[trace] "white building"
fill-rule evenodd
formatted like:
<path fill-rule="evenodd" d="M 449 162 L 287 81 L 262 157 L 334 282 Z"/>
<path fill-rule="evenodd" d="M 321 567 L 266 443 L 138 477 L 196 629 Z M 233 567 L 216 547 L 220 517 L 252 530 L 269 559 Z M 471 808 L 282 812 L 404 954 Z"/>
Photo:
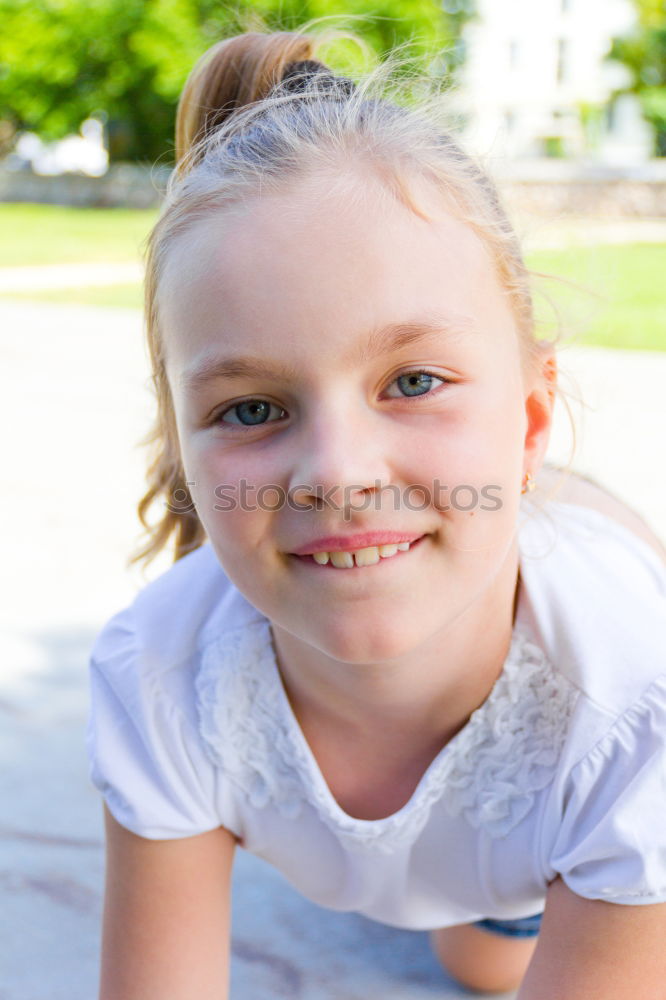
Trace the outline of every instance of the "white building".
<path fill-rule="evenodd" d="M 636 98 L 623 96 L 609 109 L 607 100 L 614 89 L 624 86 L 629 76 L 621 65 L 604 61 L 613 37 L 627 33 L 637 20 L 630 0 L 477 0 L 478 18 L 468 24 L 465 34 L 467 60 L 460 76 L 462 111 L 467 123 L 465 131 L 466 142 L 482 154 L 512 158 L 565 156 L 621 165 L 643 163 L 652 153 L 652 131 L 642 118 Z"/>
<path fill-rule="evenodd" d="M 14 152 L 7 158 L 6 164 L 10 169 L 17 170 L 29 165 L 37 175 L 60 175 L 66 173 L 76 173 L 95 177 L 104 175 L 108 169 L 109 157 L 105 142 L 103 123 L 96 118 L 89 118 L 82 123 L 78 135 L 74 134 L 57 141 L 44 142 L 36 133 L 26 132 L 20 135 L 16 143 Z"/>

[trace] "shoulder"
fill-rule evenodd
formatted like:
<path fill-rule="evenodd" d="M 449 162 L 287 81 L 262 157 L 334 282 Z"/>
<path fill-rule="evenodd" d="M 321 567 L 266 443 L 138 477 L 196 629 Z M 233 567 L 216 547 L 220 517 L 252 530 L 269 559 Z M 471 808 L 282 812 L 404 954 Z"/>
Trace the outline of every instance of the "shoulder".
<path fill-rule="evenodd" d="M 134 758 L 139 756 L 139 745 L 152 746 L 164 760 L 172 755 L 176 745 L 181 746 L 183 759 L 209 759 L 200 732 L 198 681 L 202 663 L 211 647 L 236 649 L 238 635 L 257 631 L 249 625 L 266 620 L 243 596 L 225 574 L 211 546 L 207 543 L 181 559 L 141 590 L 130 604 L 113 615 L 104 625 L 95 640 L 89 659 L 90 711 L 89 740 L 95 739 L 99 746 L 105 734 L 110 755 L 118 752 L 118 743 L 134 734 Z"/>
<path fill-rule="evenodd" d="M 666 670 L 666 566 L 645 542 L 635 537 L 629 529 L 599 511 L 577 505 L 551 501 L 539 509 L 522 509 L 519 530 L 521 588 L 516 620 L 526 626 L 551 661 L 605 717 L 610 722 L 628 709 Z"/>
<path fill-rule="evenodd" d="M 542 830 L 547 881 L 559 874 L 577 896 L 631 905 L 666 902 L 666 834 L 663 821 L 663 802 L 666 783 L 666 675 L 662 674 L 599 737 L 585 712 L 578 720 L 578 733 L 568 739 L 561 756 L 558 771 L 547 804 Z"/>
<path fill-rule="evenodd" d="M 646 543 L 658 556 L 662 563 L 666 566 L 666 547 L 639 513 L 592 479 L 577 472 L 566 473 L 554 466 L 544 464 L 539 475 L 539 483 L 542 492 L 561 502 L 576 506 L 595 510 L 628 529 L 634 537 Z"/>
<path fill-rule="evenodd" d="M 97 636 L 92 651 L 92 660 L 99 663 L 132 653 L 142 658 L 145 670 L 151 674 L 164 673 L 178 664 L 187 661 L 213 638 L 263 617 L 243 596 L 225 574 L 210 543 L 206 543 L 178 561 L 139 592 L 128 606 L 115 613 L 104 625 Z"/>
<path fill-rule="evenodd" d="M 544 797 L 539 839 L 545 881 L 559 874 L 573 892 L 588 899 L 631 904 L 666 902 L 666 842 L 662 815 L 666 772 L 666 571 L 655 552 L 622 525 L 598 511 L 571 504 L 553 503 L 524 521 L 519 532 L 521 585 L 517 616 L 546 656 L 555 675 L 566 679 L 576 692 L 549 793 Z M 545 686 L 543 698 L 551 698 Z"/>
<path fill-rule="evenodd" d="M 179 561 L 140 591 L 132 603 L 109 619 L 96 638 L 89 662 L 89 711 L 86 738 L 91 780 L 104 796 L 115 818 L 130 830 L 153 840 L 192 835 L 222 825 L 234 831 L 238 823 L 233 795 L 226 784 L 220 784 L 218 774 L 202 740 L 197 707 L 196 679 L 202 651 L 213 634 L 222 642 L 225 635 L 244 628 L 245 623 L 260 615 L 227 579 L 210 545 L 204 545 Z"/>

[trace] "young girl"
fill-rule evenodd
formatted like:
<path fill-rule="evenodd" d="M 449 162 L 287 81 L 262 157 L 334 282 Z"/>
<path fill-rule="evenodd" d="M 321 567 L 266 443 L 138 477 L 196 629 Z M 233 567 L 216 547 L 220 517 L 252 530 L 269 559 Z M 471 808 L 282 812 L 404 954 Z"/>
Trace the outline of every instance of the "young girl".
<path fill-rule="evenodd" d="M 142 557 L 156 555 L 174 535 L 176 562 L 106 624 L 92 649 L 88 744 L 92 780 L 104 797 L 108 852 L 100 1000 L 218 1000 L 227 993 L 230 873 L 236 844 L 270 861 L 310 900 L 399 927 L 428 930 L 441 961 L 462 984 L 491 992 L 520 987 L 520 1000 L 663 999 L 666 973 L 666 717 L 665 566 L 658 541 L 634 513 L 582 479 L 557 494 L 557 474 L 543 466 L 557 391 L 554 344 L 535 340 L 528 280 L 515 237 L 489 180 L 440 127 L 433 99 L 406 108 L 371 93 L 377 72 L 356 86 L 315 59 L 319 37 L 300 32 L 242 35 L 216 45 L 193 71 L 180 101 L 177 130 L 178 169 L 150 243 L 147 278 L 148 339 L 159 408 L 149 490 L 138 512 L 160 497 L 167 507 Z"/>

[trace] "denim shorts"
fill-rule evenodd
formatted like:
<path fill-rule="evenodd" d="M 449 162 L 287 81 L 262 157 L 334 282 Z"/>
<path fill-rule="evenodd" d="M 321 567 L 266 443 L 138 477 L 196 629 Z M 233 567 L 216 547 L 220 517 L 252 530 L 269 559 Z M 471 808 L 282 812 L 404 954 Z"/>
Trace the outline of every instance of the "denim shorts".
<path fill-rule="evenodd" d="M 523 918 L 503 920 L 488 918 L 475 922 L 473 925 L 489 932 L 511 937 L 526 938 L 538 935 L 541 923 L 542 912 L 534 915 Z"/>

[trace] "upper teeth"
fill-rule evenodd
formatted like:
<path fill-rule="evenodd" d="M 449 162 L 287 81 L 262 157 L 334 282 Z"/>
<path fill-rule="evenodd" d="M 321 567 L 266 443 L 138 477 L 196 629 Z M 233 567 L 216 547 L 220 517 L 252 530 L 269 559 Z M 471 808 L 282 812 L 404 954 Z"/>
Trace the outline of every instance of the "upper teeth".
<path fill-rule="evenodd" d="M 330 561 L 336 568 L 350 568 L 354 566 L 368 566 L 379 562 L 381 558 L 387 558 L 394 555 L 399 551 L 407 551 L 410 546 L 410 542 L 395 543 L 368 547 L 352 551 L 325 551 L 312 553 L 314 560 L 321 565 L 325 565 Z"/>

